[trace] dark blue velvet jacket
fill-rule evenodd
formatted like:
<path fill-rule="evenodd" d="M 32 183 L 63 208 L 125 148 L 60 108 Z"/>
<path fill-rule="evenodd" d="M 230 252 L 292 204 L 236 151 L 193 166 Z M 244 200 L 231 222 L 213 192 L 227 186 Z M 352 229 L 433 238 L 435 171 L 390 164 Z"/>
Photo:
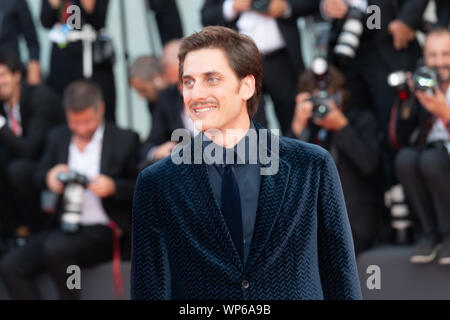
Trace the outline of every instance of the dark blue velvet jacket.
<path fill-rule="evenodd" d="M 262 175 L 255 226 L 249 256 L 244 266 L 233 244 L 210 184 L 206 164 L 174 164 L 170 156 L 141 171 L 135 190 L 132 223 L 132 252 L 131 295 L 133 299 L 237 299 L 241 300 L 302 299 L 361 299 L 361 293 L 353 249 L 352 238 L 338 173 L 330 154 L 320 147 L 280 136 L 279 145 L 279 170 L 276 175 Z M 186 147 L 177 152 L 185 153 Z"/>

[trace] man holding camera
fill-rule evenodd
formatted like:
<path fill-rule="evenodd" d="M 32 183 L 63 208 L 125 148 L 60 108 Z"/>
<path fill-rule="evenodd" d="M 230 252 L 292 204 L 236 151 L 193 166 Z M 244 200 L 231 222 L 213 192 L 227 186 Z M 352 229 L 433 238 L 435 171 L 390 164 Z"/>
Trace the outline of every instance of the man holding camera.
<path fill-rule="evenodd" d="M 79 298 L 79 290 L 69 290 L 66 285 L 67 267 L 74 264 L 83 267 L 110 260 L 114 249 L 115 269 L 120 259 L 119 236 L 123 235 L 122 242 L 128 238 L 130 233 L 130 218 L 132 194 L 137 174 L 137 165 L 139 140 L 136 133 L 119 129 L 114 124 L 103 121 L 105 108 L 101 92 L 97 85 L 88 81 L 77 81 L 68 86 L 65 91 L 63 104 L 66 112 L 68 126 L 57 127 L 49 134 L 46 151 L 36 170 L 35 180 L 41 189 L 47 188 L 53 192 L 64 196 L 59 202 L 52 227 L 36 235 L 23 247 L 11 250 L 0 263 L 0 272 L 12 298 L 17 299 L 34 299 L 38 298 L 31 279 L 38 273 L 44 270 L 48 272 L 56 285 L 60 298 L 67 299 Z M 74 199 L 78 195 L 68 194 L 60 175 L 70 171 L 84 176 L 88 181 L 80 199 Z M 68 213 L 72 215 L 64 222 L 72 224 L 74 228 L 62 230 L 59 223 Z M 74 209 L 81 204 L 82 209 L 78 212 Z M 120 279 L 115 278 L 116 284 L 120 285 Z"/>
<path fill-rule="evenodd" d="M 450 32 L 448 28 L 439 28 L 431 32 L 427 37 L 424 52 L 425 65 L 436 72 L 438 82 L 430 93 L 416 90 L 415 95 L 417 100 L 405 104 L 399 109 L 397 121 L 397 139 L 400 145 L 406 146 L 396 155 L 395 166 L 397 178 L 403 187 L 411 208 L 418 217 L 424 234 L 422 238 L 415 247 L 410 259 L 412 263 L 424 263 L 431 262 L 439 251 L 439 263 L 445 265 L 450 264 L 450 199 L 448 192 L 450 185 L 450 145 L 449 141 L 450 105 Z M 421 83 L 432 83 L 429 80 Z"/>
<path fill-rule="evenodd" d="M 357 101 L 357 105 L 371 107 L 377 116 L 379 129 L 385 134 L 389 112 L 394 100 L 394 91 L 387 86 L 386 79 L 388 73 L 397 70 L 412 70 L 415 66 L 416 62 L 420 55 L 420 48 L 415 36 L 415 29 L 421 26 L 423 13 L 429 0 L 351 0 L 347 1 L 341 0 L 321 0 L 321 11 L 323 16 L 333 21 L 330 39 L 330 56 L 333 63 L 337 64 L 347 78 L 349 88 L 353 99 Z M 345 30 L 345 23 L 351 8 L 357 8 L 362 14 L 360 20 L 363 30 L 359 38 L 353 55 L 337 50 L 336 46 L 341 40 L 340 36 Z M 379 8 L 380 18 L 380 28 L 371 30 L 367 27 L 368 21 L 367 8 L 373 5 Z"/>
<path fill-rule="evenodd" d="M 263 94 L 268 93 L 273 101 L 280 128 L 283 134 L 289 131 L 290 124 L 294 111 L 297 76 L 304 70 L 301 48 L 300 37 L 297 25 L 297 18 L 311 14 L 318 10 L 319 0 L 206 0 L 202 10 L 202 25 L 220 25 L 234 28 L 240 33 L 250 36 L 255 42 L 263 58 Z M 265 111 L 260 107 L 261 112 Z"/>
<path fill-rule="evenodd" d="M 297 97 L 297 105 L 291 128 L 291 136 L 312 143 L 320 145 L 328 150 L 334 158 L 341 180 L 350 223 L 352 229 L 355 251 L 356 255 L 372 245 L 380 229 L 380 213 L 375 190 L 373 188 L 374 176 L 379 164 L 379 151 L 375 118 L 368 110 L 348 106 L 348 91 L 344 77 L 335 67 L 331 66 L 327 73 L 328 82 L 326 88 L 329 97 L 321 100 L 317 99 L 319 88 L 316 74 L 311 70 L 305 71 L 300 78 L 299 87 L 302 91 Z"/>

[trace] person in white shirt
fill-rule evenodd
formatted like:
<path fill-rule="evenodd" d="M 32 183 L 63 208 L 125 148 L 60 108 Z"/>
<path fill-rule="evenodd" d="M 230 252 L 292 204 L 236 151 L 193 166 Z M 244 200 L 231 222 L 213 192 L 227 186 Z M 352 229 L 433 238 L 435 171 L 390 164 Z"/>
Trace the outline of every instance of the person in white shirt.
<path fill-rule="evenodd" d="M 49 133 L 44 154 L 39 163 L 35 175 L 35 180 L 40 189 L 47 189 L 61 196 L 65 193 L 65 186 L 57 175 L 71 171 L 86 176 L 89 181 L 82 194 L 82 204 L 81 215 L 78 220 L 78 231 L 69 233 L 62 228 L 61 219 L 67 208 L 62 200 L 55 211 L 53 223 L 48 229 L 32 237 L 25 246 L 9 251 L 0 263 L 0 273 L 13 299 L 35 299 L 39 297 L 33 286 L 32 278 L 41 271 L 47 271 L 55 283 L 60 299 L 80 299 L 80 291 L 67 289 L 67 266 L 74 265 L 83 267 L 107 261 L 114 257 L 113 264 L 116 288 L 123 291 L 120 275 L 120 255 L 119 238 L 124 243 L 129 245 L 131 208 L 133 191 L 137 175 L 137 166 L 139 139 L 135 132 L 120 129 L 110 122 L 104 120 L 105 108 L 101 91 L 97 85 L 89 81 L 77 81 L 66 87 L 63 103 L 66 112 L 67 124 L 56 128 Z"/>
<path fill-rule="evenodd" d="M 450 265 L 450 199 L 449 195 L 450 183 L 450 68 L 450 32 L 448 28 L 440 28 L 431 32 L 427 37 L 424 49 L 424 58 L 426 66 L 437 70 L 439 85 L 432 96 L 419 90 L 415 94 L 417 100 L 413 105 L 403 107 L 399 112 L 400 116 L 396 126 L 398 139 L 400 143 L 407 146 L 400 150 L 395 159 L 395 169 L 398 180 L 402 185 L 411 208 L 418 217 L 423 232 L 423 236 L 416 245 L 410 257 L 411 263 L 427 263 L 433 261 L 439 252 L 439 263 L 443 265 Z"/>

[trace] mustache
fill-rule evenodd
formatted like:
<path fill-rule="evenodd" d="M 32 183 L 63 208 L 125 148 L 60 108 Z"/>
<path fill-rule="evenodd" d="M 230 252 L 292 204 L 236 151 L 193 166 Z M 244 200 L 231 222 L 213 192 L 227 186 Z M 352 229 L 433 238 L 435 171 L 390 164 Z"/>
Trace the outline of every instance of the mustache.
<path fill-rule="evenodd" d="M 191 102 L 193 103 L 189 104 L 189 108 L 193 108 L 201 106 L 210 105 L 212 104 L 217 106 L 218 105 L 217 101 L 213 100 L 206 100 L 208 101 L 196 102 Z"/>

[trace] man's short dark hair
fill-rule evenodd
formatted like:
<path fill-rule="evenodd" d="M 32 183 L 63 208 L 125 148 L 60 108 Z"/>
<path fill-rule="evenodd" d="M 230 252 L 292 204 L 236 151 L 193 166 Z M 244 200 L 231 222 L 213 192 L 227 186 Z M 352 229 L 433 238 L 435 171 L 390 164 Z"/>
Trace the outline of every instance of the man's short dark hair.
<path fill-rule="evenodd" d="M 261 93 L 262 81 L 262 59 L 258 49 L 253 41 L 248 36 L 242 35 L 231 29 L 225 27 L 215 26 L 209 26 L 200 31 L 182 40 L 180 51 L 178 56 L 179 60 L 179 77 L 181 82 L 183 74 L 184 61 L 187 54 L 190 52 L 202 49 L 222 49 L 225 53 L 229 61 L 231 68 L 239 79 L 243 79 L 247 76 L 252 75 L 255 79 L 255 93 L 247 102 L 247 110 L 250 117 L 253 117 L 257 110 L 258 106 L 258 100 Z"/>
<path fill-rule="evenodd" d="M 95 109 L 99 108 L 100 103 L 104 101 L 100 87 L 95 83 L 91 81 L 87 80 L 80 80 L 73 82 L 67 86 L 64 92 L 63 99 L 63 106 L 66 111 L 71 111 L 76 112 L 83 111 L 87 109 L 92 107 Z"/>
<path fill-rule="evenodd" d="M 12 53 L 8 53 L 0 50 L 0 65 L 3 65 L 7 67 L 9 71 L 13 73 L 20 72 L 21 72 L 21 63 L 19 58 L 16 54 Z"/>
<path fill-rule="evenodd" d="M 427 38 L 428 37 L 432 35 L 446 35 L 450 36 L 450 29 L 447 27 L 439 26 L 434 28 L 427 34 Z"/>

